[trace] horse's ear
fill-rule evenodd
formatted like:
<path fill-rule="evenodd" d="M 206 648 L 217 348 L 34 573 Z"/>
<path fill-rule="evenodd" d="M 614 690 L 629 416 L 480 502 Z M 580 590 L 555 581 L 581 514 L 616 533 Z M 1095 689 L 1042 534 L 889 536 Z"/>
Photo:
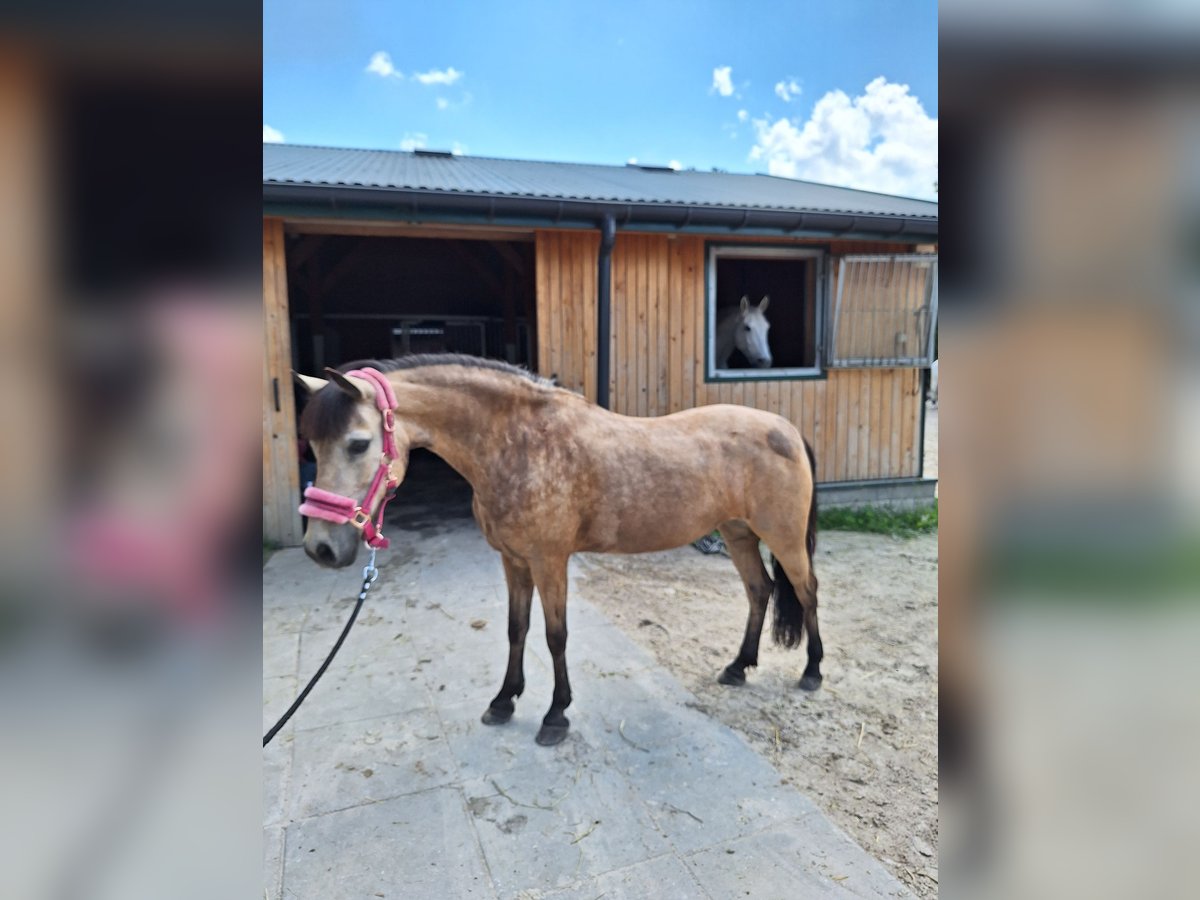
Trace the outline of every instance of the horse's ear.
<path fill-rule="evenodd" d="M 315 393 L 320 390 L 328 384 L 326 380 L 302 374 L 293 370 L 292 374 L 296 383 L 305 390 L 309 394 Z"/>
<path fill-rule="evenodd" d="M 748 312 L 749 306 L 749 300 L 748 295 L 744 295 L 741 299 L 740 304 L 740 309 L 742 313 Z"/>
<path fill-rule="evenodd" d="M 769 296 L 764 296 L 762 300 L 758 306 L 758 311 L 763 312 L 767 309 L 769 302 Z"/>
<path fill-rule="evenodd" d="M 374 399 L 374 388 L 367 380 L 353 376 L 349 376 L 327 367 L 325 372 L 337 387 L 355 399 L 370 400 Z"/>

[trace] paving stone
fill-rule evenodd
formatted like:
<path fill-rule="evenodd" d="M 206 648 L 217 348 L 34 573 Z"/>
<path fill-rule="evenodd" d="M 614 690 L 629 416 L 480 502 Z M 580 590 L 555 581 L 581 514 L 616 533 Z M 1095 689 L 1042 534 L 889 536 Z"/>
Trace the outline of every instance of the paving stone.
<path fill-rule="evenodd" d="M 293 702 L 298 692 L 298 679 L 293 674 L 271 677 L 263 677 L 262 704 L 263 708 L 262 719 L 264 732 L 274 724 Z"/>
<path fill-rule="evenodd" d="M 293 676 L 297 674 L 300 636 L 299 632 L 284 632 L 278 631 L 268 632 L 264 629 L 262 657 L 262 674 L 264 679 L 280 676 Z"/>
<path fill-rule="evenodd" d="M 611 871 L 573 887 L 543 895 L 546 900 L 594 900 L 601 897 L 606 900 L 698 900 L 710 897 L 683 863 L 673 855 L 665 855 L 621 869 Z"/>
<path fill-rule="evenodd" d="M 824 874 L 852 895 L 865 898 L 891 897 L 912 898 L 913 894 L 905 887 L 878 861 L 865 852 L 844 832 L 817 810 L 799 821 L 799 831 L 803 838 L 797 851 L 803 869 Z"/>
<path fill-rule="evenodd" d="M 284 829 L 280 827 L 263 828 L 263 849 L 264 853 L 263 872 L 264 893 L 266 900 L 282 900 L 283 894 L 283 873 Z"/>
<path fill-rule="evenodd" d="M 455 788 L 436 788 L 428 791 L 332 813 L 290 825 L 286 837 L 285 896 L 316 900 L 327 898 L 402 899 L 411 898 L 495 898 L 460 791 Z"/>
<path fill-rule="evenodd" d="M 522 891 L 547 891 L 667 853 L 670 847 L 656 828 L 627 781 L 614 768 L 576 764 L 569 757 L 553 755 L 542 762 L 464 783 L 463 788 L 493 881 L 501 898 L 517 897 Z"/>
<path fill-rule="evenodd" d="M 291 819 L 304 818 L 360 804 L 389 799 L 458 781 L 458 771 L 444 737 L 439 720 L 431 709 L 422 708 L 397 715 L 297 732 L 294 744 L 292 785 L 289 809 Z"/>
<path fill-rule="evenodd" d="M 292 720 L 297 728 L 308 729 L 390 715 L 397 715 L 427 706 L 429 702 L 424 683 L 419 674 L 406 669 L 404 662 L 384 658 L 360 665 L 340 660 L 340 654 L 309 695 Z M 312 676 L 305 671 L 304 684 Z"/>
<path fill-rule="evenodd" d="M 284 619 L 304 612 L 325 602 L 331 591 L 343 576 L 344 570 L 321 569 L 308 559 L 301 548 L 289 548 L 274 553 L 263 569 L 263 600 L 264 614 L 277 613 Z"/>
<path fill-rule="evenodd" d="M 262 794 L 263 824 L 267 826 L 281 824 L 286 821 L 287 792 L 290 784 L 292 752 L 292 747 L 294 736 L 293 726 L 289 723 L 275 737 L 269 745 L 263 748 L 262 775 Z"/>
<path fill-rule="evenodd" d="M 389 660 L 403 660 L 406 652 L 403 646 L 412 630 L 404 610 L 389 609 L 387 601 L 380 598 L 370 597 L 364 606 L 336 658 L 338 666 L 351 662 L 360 665 Z M 306 679 L 324 661 L 353 610 L 353 600 L 336 602 L 314 611 L 301 634 L 298 670 Z"/>
<path fill-rule="evenodd" d="M 793 900 L 798 897 L 813 898 L 854 896 L 868 898 L 910 898 L 914 896 L 843 835 L 832 835 L 818 823 L 826 821 L 819 813 L 800 820 L 778 824 L 759 833 L 735 839 L 683 857 L 687 867 L 713 897 L 751 897 L 755 900 Z"/>
<path fill-rule="evenodd" d="M 748 747 L 740 737 L 730 731 L 711 728 L 690 733 L 644 753 L 629 745 L 613 749 L 613 763 L 637 789 L 658 826 L 676 849 L 686 853 L 738 836 L 760 831 L 774 822 L 804 816 L 816 810 L 814 805 L 791 787 L 781 785 L 778 772 Z"/>

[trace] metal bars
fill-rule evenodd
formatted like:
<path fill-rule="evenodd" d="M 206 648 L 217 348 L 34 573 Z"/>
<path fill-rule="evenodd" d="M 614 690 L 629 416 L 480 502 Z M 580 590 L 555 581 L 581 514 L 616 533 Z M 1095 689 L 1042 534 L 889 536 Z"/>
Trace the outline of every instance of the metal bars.
<path fill-rule="evenodd" d="M 938 256 L 926 254 L 904 255 L 846 255 L 839 260 L 827 365 L 833 368 L 905 367 L 925 367 L 931 364 L 937 317 L 937 284 Z"/>

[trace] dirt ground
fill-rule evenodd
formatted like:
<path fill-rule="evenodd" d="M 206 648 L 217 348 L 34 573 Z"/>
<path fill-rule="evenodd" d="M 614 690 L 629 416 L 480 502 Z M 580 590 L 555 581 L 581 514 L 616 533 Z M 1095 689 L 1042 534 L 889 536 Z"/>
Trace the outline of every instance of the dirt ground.
<path fill-rule="evenodd" d="M 822 689 L 809 695 L 795 687 L 804 664 L 804 650 L 779 650 L 764 633 L 758 669 L 749 671 L 746 685 L 736 689 L 717 684 L 716 675 L 737 654 L 748 609 L 741 581 L 725 556 L 703 556 L 692 548 L 635 556 L 580 555 L 582 593 L 667 667 L 695 694 L 703 710 L 738 731 L 776 765 L 783 781 L 794 785 L 825 809 L 832 819 L 922 897 L 936 897 L 938 872 L 938 704 L 937 535 L 900 539 L 878 535 L 826 531 L 819 536 L 814 568 L 820 580 L 820 622 L 825 651 Z M 930 410 L 926 429 L 926 474 L 936 474 L 937 413 Z"/>

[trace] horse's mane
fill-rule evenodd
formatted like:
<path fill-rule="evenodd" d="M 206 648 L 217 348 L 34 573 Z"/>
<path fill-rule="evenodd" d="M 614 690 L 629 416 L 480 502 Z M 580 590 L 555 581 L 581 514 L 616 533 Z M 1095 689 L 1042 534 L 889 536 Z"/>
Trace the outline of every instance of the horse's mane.
<path fill-rule="evenodd" d="M 340 366 L 338 370 L 344 372 L 357 368 L 372 367 L 382 372 L 388 372 L 428 367 L 449 366 L 459 366 L 496 371 L 524 378 L 538 384 L 549 386 L 553 383 L 523 367 L 501 360 L 454 353 L 429 353 L 425 354 L 415 354 L 387 360 L 360 360 Z"/>
<path fill-rule="evenodd" d="M 526 380 L 540 386 L 552 387 L 555 383 L 523 367 L 499 360 L 452 353 L 416 354 L 386 360 L 364 359 L 343 364 L 336 369 L 343 373 L 353 370 L 370 367 L 385 373 L 390 372 L 434 367 L 457 366 L 492 371 Z M 348 427 L 355 403 L 350 396 L 335 386 L 330 385 L 310 396 L 302 414 L 299 426 L 301 435 L 308 440 L 324 440 L 341 435 Z"/>

